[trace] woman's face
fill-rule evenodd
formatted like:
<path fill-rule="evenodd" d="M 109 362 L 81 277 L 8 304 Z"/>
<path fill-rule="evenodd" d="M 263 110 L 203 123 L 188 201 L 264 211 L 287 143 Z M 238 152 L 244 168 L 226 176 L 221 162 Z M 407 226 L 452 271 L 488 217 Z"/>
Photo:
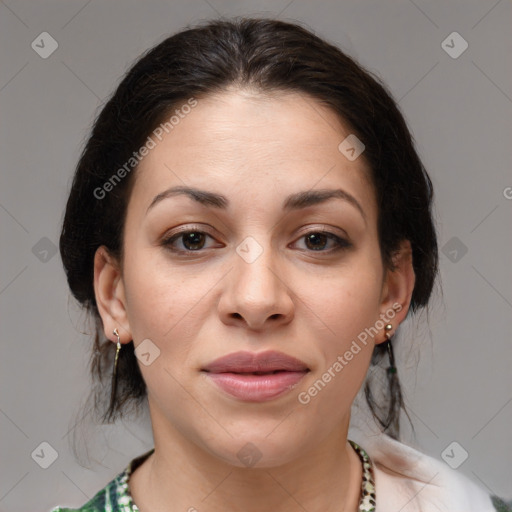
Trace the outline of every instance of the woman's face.
<path fill-rule="evenodd" d="M 391 308 L 395 302 L 408 309 L 407 286 L 386 280 L 378 243 L 376 202 L 363 157 L 348 159 L 337 147 L 350 134 L 334 113 L 308 97 L 294 93 L 281 93 L 269 96 L 243 91 L 230 91 L 202 99 L 156 142 L 139 166 L 127 213 L 122 270 L 118 275 L 114 266 L 96 264 L 96 288 L 107 337 L 118 326 L 123 343 L 133 339 L 147 389 L 156 442 L 170 435 L 240 468 L 252 457 L 262 467 L 271 467 L 294 459 L 342 434 L 348 426 L 350 406 L 364 379 L 375 343 L 385 341 L 383 316 L 392 314 L 394 330 L 406 311 L 396 314 Z M 233 368 L 212 368 L 212 361 L 242 350 L 248 360 L 234 359 L 235 366 L 250 362 L 250 355 L 276 351 L 301 361 L 303 365 L 271 376 L 236 375 Z M 264 368 L 287 370 L 284 362 L 276 360 Z M 175 187 L 192 188 L 201 194 L 171 192 Z M 327 199 L 317 193 L 339 191 Z"/>

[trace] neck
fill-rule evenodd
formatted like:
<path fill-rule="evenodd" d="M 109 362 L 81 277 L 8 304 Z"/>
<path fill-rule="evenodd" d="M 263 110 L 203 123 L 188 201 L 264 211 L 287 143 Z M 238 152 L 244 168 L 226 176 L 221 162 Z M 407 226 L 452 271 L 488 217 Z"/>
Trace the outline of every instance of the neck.
<path fill-rule="evenodd" d="M 160 425 L 152 417 L 153 431 L 160 433 L 155 439 L 155 452 L 135 471 L 130 480 L 131 493 L 141 512 L 149 510 L 153 512 L 196 511 L 223 512 L 227 509 L 248 512 L 259 512 L 266 509 L 275 512 L 317 511 L 328 512 L 357 512 L 361 488 L 362 470 L 359 458 L 347 440 L 349 417 L 340 430 L 333 433 L 312 449 L 303 453 L 297 458 L 281 465 L 263 468 L 234 466 L 209 453 L 171 427 Z"/>

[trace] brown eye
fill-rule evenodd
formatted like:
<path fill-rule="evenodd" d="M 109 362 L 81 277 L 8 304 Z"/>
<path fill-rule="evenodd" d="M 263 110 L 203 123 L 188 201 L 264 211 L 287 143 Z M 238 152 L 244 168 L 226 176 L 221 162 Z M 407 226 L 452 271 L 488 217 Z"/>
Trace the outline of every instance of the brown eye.
<path fill-rule="evenodd" d="M 305 240 L 306 248 L 311 251 L 322 252 L 331 252 L 346 248 L 351 245 L 348 241 L 337 236 L 332 233 L 323 231 L 313 231 L 300 238 Z M 326 247 L 329 243 L 331 241 L 331 247 Z"/>
<path fill-rule="evenodd" d="M 306 244 L 309 249 L 316 250 L 320 250 L 325 247 L 329 239 L 326 234 L 320 233 L 312 233 L 305 236 Z"/>
<path fill-rule="evenodd" d="M 205 240 L 205 234 L 200 232 L 191 232 L 181 236 L 182 238 L 183 244 L 187 250 L 195 250 L 200 249 L 203 247 Z"/>
<path fill-rule="evenodd" d="M 172 250 L 178 252 L 193 252 L 198 251 L 204 248 L 207 237 L 212 238 L 208 234 L 201 231 L 193 230 L 189 231 L 183 231 L 163 240 L 161 245 L 168 247 Z M 181 247 L 175 247 L 175 243 L 181 240 Z"/>

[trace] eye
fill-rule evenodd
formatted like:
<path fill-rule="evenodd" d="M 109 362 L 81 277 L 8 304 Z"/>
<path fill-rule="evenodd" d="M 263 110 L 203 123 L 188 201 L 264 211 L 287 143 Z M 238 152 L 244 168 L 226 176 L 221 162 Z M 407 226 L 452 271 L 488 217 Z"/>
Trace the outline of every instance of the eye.
<path fill-rule="evenodd" d="M 197 252 L 204 248 L 206 238 L 212 238 L 208 233 L 198 230 L 190 230 L 186 231 L 182 231 L 169 237 L 162 239 L 162 245 L 177 253 Z M 176 248 L 175 243 L 179 241 L 181 242 L 182 247 Z"/>
<path fill-rule="evenodd" d="M 305 239 L 306 250 L 318 252 L 334 252 L 351 246 L 350 242 L 330 232 L 324 231 L 311 231 L 301 237 L 299 240 Z M 325 250 L 325 246 L 330 242 L 335 247 Z"/>

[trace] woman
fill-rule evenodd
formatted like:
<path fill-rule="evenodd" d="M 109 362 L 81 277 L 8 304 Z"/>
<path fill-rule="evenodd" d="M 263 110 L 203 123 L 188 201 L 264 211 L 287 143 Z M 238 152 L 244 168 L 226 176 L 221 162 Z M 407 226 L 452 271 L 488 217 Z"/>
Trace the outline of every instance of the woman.
<path fill-rule="evenodd" d="M 436 277 L 438 260 L 436 236 L 431 214 L 432 188 L 399 109 L 383 86 L 341 51 L 296 25 L 261 18 L 212 22 L 171 36 L 142 57 L 130 70 L 100 114 L 80 160 L 69 197 L 59 246 L 72 293 L 98 322 L 92 375 L 109 386 L 98 391 L 97 404 L 107 389 L 111 400 L 103 418 L 107 422 L 121 416 L 128 405 L 148 400 L 155 447 L 135 460 L 80 510 L 203 511 L 231 510 L 316 511 L 490 511 L 506 505 L 445 465 L 399 442 L 399 414 L 403 405 L 393 353 L 393 340 L 404 318 L 427 305 Z M 383 432 L 360 445 L 347 438 L 351 406 L 371 366 L 389 357 L 386 385 L 364 383 L 368 403 Z"/>

